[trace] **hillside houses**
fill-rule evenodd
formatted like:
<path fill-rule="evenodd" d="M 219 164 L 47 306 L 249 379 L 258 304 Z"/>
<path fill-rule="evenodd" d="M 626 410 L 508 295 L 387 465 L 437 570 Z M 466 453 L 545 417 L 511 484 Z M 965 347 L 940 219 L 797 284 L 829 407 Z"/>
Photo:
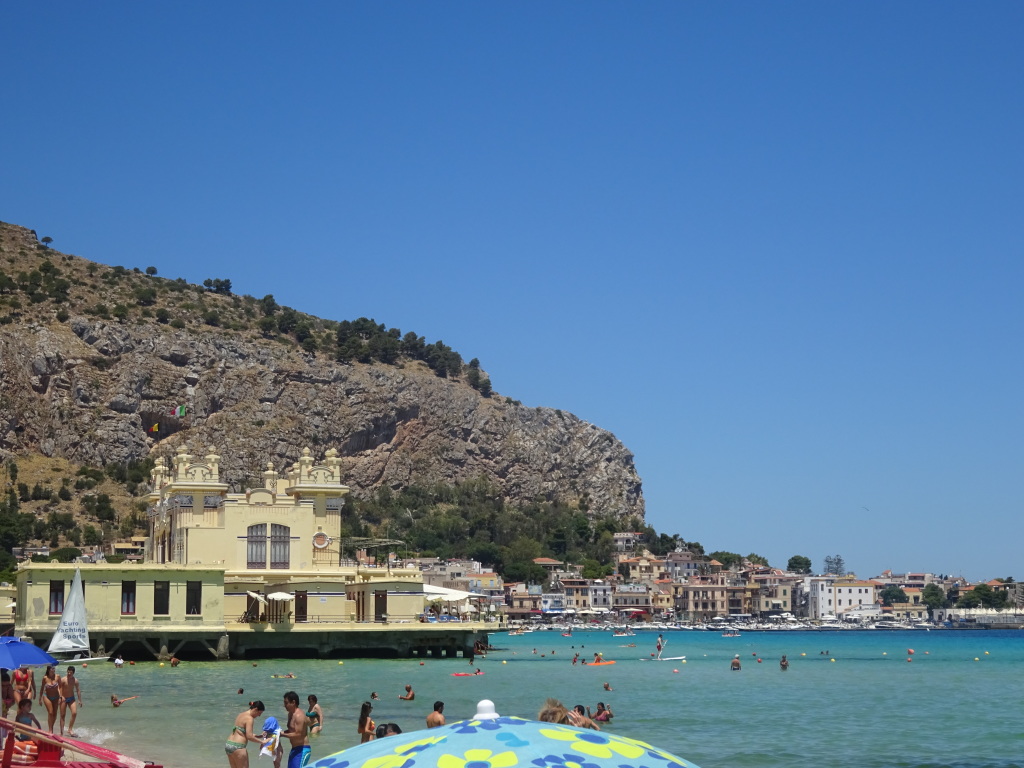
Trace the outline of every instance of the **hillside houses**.
<path fill-rule="evenodd" d="M 582 566 L 548 557 L 535 558 L 533 564 L 544 570 L 544 583 L 507 583 L 485 564 L 471 561 L 418 560 L 423 572 L 424 583 L 471 593 L 482 609 L 514 621 L 554 621 L 583 623 L 609 620 L 629 622 L 662 621 L 707 622 L 723 618 L 743 620 L 797 617 L 815 622 L 869 622 L 885 619 L 916 623 L 930 619 L 922 594 L 926 585 L 935 584 L 955 598 L 973 588 L 965 580 L 926 573 L 895 574 L 889 570 L 869 580 L 852 576 L 798 574 L 745 561 L 727 568 L 721 562 L 681 547 L 660 557 L 640 547 L 640 533 L 615 534 L 615 572 L 602 579 L 584 578 Z M 987 586 L 1007 593 L 1011 605 L 1024 600 L 1019 585 L 993 580 Z M 907 597 L 906 602 L 882 603 L 883 590 L 891 586 L 899 587 Z M 936 620 L 947 615 L 942 611 L 931 618 Z"/>

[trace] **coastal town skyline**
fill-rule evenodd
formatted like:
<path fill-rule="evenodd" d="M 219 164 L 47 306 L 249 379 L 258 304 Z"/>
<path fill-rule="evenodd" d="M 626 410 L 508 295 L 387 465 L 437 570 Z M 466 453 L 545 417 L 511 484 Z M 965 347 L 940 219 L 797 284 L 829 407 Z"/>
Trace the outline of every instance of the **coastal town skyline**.
<path fill-rule="evenodd" d="M 939 571 L 976 580 L 1015 575 L 1020 522 L 1022 320 L 1019 211 L 1024 55 L 1016 39 L 1024 9 L 1012 3 L 893 8 L 648 5 L 640 10 L 601 3 L 543 8 L 315 6 L 298 13 L 268 4 L 156 7 L 114 2 L 99 8 L 15 4 L 6 10 L 14 33 L 2 52 L 13 108 L 0 129 L 9 153 L 0 217 L 53 238 L 55 247 L 103 263 L 157 268 L 167 277 L 231 279 L 237 293 L 274 294 L 281 303 L 334 320 L 364 317 L 423 333 L 481 361 L 497 392 L 534 406 L 562 409 L 615 434 L 635 454 L 651 526 L 716 549 L 759 554 L 781 568 L 791 556 L 841 555 L 856 573 Z"/>

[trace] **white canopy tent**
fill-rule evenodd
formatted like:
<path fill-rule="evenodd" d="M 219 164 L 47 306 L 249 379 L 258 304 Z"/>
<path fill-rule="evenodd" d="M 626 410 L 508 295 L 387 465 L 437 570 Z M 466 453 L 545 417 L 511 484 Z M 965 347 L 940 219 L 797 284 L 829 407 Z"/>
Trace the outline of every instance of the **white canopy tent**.
<path fill-rule="evenodd" d="M 291 594 L 283 592 L 275 592 L 267 595 L 267 600 L 282 601 L 290 601 L 294 599 L 294 596 Z"/>
<path fill-rule="evenodd" d="M 459 590 L 451 589 L 427 584 L 423 584 L 424 597 L 429 601 L 440 599 L 449 602 L 460 602 L 470 598 L 478 598 L 487 597 L 486 595 Z"/>

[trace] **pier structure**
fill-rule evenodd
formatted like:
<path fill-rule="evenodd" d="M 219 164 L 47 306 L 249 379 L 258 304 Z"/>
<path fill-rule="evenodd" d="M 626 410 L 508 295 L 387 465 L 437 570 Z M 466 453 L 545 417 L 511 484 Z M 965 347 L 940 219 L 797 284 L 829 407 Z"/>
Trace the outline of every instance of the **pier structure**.
<path fill-rule="evenodd" d="M 21 563 L 17 575 L 16 634 L 45 645 L 57 626 L 75 569 L 81 570 L 92 651 L 97 655 L 117 654 L 139 658 L 210 658 L 392 656 L 468 656 L 496 624 L 472 619 L 480 613 L 453 610 L 428 622 L 422 576 L 418 568 L 372 567 L 344 557 L 341 503 L 350 489 L 342 483 L 338 453 L 329 449 L 321 463 L 314 460 L 308 448 L 283 475 L 268 465 L 261 486 L 234 494 L 220 478 L 220 458 L 212 448 L 204 457 L 193 457 L 181 446 L 169 465 L 159 458 L 153 468 L 145 552 L 141 561 L 82 563 Z"/>

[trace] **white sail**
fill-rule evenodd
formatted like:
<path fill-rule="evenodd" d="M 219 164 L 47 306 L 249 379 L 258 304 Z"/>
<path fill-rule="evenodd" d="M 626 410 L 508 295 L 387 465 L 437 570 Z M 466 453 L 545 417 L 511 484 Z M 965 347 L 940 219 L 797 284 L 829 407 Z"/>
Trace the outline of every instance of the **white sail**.
<path fill-rule="evenodd" d="M 76 569 L 75 573 L 59 624 L 47 650 L 51 653 L 58 652 L 88 652 L 90 648 L 87 624 L 86 610 L 80 570 Z"/>

